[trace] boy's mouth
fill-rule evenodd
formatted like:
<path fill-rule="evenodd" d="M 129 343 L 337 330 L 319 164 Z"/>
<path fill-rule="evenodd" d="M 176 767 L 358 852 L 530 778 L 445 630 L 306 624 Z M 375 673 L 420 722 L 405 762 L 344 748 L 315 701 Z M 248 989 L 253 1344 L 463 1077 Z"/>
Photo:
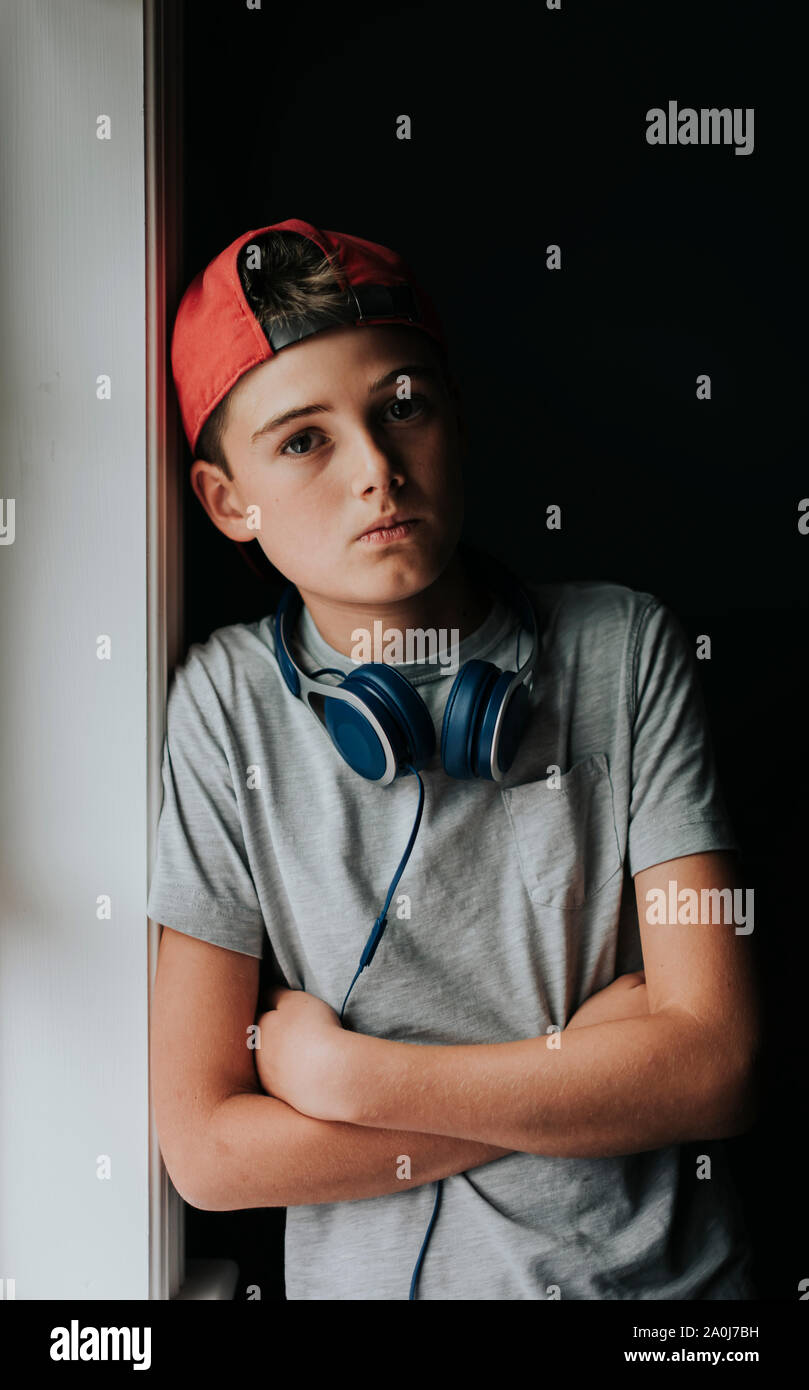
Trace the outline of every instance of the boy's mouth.
<path fill-rule="evenodd" d="M 378 524 L 360 535 L 357 540 L 366 544 L 377 545 L 404 539 L 409 535 L 418 523 L 418 518 L 406 518 L 399 520 L 395 515 Z"/>

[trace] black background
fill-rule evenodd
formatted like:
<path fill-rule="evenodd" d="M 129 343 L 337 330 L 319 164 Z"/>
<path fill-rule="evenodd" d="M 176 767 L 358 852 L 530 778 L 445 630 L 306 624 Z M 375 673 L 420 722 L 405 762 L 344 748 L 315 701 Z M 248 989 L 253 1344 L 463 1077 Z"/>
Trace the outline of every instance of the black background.
<path fill-rule="evenodd" d="M 725 796 L 745 852 L 744 883 L 755 890 L 755 940 L 766 1009 L 767 1074 L 761 1117 L 753 1132 L 725 1142 L 753 1237 L 761 1298 L 793 1300 L 809 1266 L 801 1168 L 806 1065 L 804 1006 L 807 954 L 802 855 L 807 848 L 807 537 L 798 533 L 798 501 L 809 494 L 805 449 L 805 90 L 795 8 L 749 3 L 573 4 L 558 12 L 506 3 L 480 10 L 458 5 L 265 5 L 251 12 L 242 0 L 194 0 L 184 5 L 184 262 L 181 288 L 232 239 L 250 229 L 293 217 L 392 246 L 408 260 L 442 315 L 473 441 L 467 466 L 466 534 L 533 579 L 605 579 L 657 594 L 678 613 L 689 635 L 710 634 L 713 658 L 699 663 Z M 254 620 L 274 607 L 269 593 L 186 488 L 186 646 L 226 623 Z M 239 1297 L 256 1282 L 265 1297 L 283 1298 L 281 1210 L 208 1213 L 187 1209 L 188 1255 L 229 1255 L 240 1263 Z M 673 99 L 682 106 L 755 108 L 755 150 L 747 157 L 728 146 L 648 146 L 645 111 Z M 545 247 L 561 245 L 562 271 L 546 270 Z M 562 507 L 562 531 L 545 529 L 545 508 Z M 396 140 L 396 117 L 412 117 L 412 141 Z M 696 400 L 696 377 L 711 375 L 712 400 Z"/>

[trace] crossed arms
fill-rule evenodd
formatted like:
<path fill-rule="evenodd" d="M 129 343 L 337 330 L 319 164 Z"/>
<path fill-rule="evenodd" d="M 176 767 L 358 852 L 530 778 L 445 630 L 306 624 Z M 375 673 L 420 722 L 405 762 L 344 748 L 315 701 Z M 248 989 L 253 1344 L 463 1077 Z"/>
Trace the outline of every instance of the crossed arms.
<path fill-rule="evenodd" d="M 755 1115 L 760 1016 L 748 935 L 737 934 L 731 922 L 647 924 L 646 893 L 676 880 L 680 889 L 704 890 L 740 887 L 733 855 L 711 851 L 665 862 L 634 876 L 644 963 L 643 977 L 623 977 L 584 1003 L 560 1034 L 505 1043 L 437 1047 L 395 1042 L 345 1031 L 331 1007 L 302 991 L 274 990 L 274 1008 L 260 1016 L 262 1046 L 256 1053 L 256 1066 L 265 1091 L 312 1118 L 370 1128 L 413 1131 L 531 1153 L 564 1156 L 608 1156 L 657 1148 L 670 1143 L 725 1137 L 748 1129 Z"/>
<path fill-rule="evenodd" d="M 704 1139 L 742 1131 L 753 1119 L 759 1024 L 748 938 L 724 923 L 661 927 L 645 925 L 645 892 L 672 879 L 692 888 L 736 886 L 733 860 L 725 854 L 702 854 L 670 861 L 635 876 L 645 974 L 621 977 L 586 1001 L 558 1034 L 503 1044 L 437 1047 L 391 1042 L 344 1031 L 332 1008 L 304 991 L 282 991 L 276 1008 L 261 1014 L 261 1048 L 245 1047 L 256 1013 L 257 960 L 164 929 L 153 1003 L 151 1034 L 152 1090 L 163 1158 L 174 1184 L 189 1203 L 212 1211 L 350 1201 L 401 1191 L 488 1164 L 516 1150 L 574 1157 L 640 1151 L 687 1138 Z"/>

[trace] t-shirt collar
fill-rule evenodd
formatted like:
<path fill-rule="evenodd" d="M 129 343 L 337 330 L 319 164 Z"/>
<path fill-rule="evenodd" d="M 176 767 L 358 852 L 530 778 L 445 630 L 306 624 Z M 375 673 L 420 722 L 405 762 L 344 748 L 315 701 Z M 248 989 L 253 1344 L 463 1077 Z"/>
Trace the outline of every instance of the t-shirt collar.
<path fill-rule="evenodd" d="M 472 658 L 483 659 L 501 643 L 518 623 L 517 617 L 498 596 L 493 596 L 493 604 L 487 616 L 479 626 L 460 641 L 457 651 L 457 661 L 452 661 L 453 654 L 451 650 L 452 631 L 445 633 L 444 647 L 424 661 L 384 662 L 393 667 L 414 685 L 455 675 L 461 665 Z M 293 637 L 295 644 L 314 668 L 335 668 L 348 674 L 362 664 L 328 644 L 321 635 L 308 609 L 304 603 Z"/>

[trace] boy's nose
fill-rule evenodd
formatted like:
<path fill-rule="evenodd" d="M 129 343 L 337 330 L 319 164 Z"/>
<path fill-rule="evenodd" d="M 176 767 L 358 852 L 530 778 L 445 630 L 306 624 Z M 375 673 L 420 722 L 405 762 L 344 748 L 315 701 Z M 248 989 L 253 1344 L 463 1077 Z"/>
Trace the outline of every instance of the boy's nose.
<path fill-rule="evenodd" d="M 404 481 L 405 475 L 400 459 L 390 450 L 382 447 L 370 434 L 365 433 L 358 439 L 352 452 L 353 470 L 353 484 L 356 495 L 363 495 L 371 487 L 388 488 L 394 481 L 400 485 Z"/>

